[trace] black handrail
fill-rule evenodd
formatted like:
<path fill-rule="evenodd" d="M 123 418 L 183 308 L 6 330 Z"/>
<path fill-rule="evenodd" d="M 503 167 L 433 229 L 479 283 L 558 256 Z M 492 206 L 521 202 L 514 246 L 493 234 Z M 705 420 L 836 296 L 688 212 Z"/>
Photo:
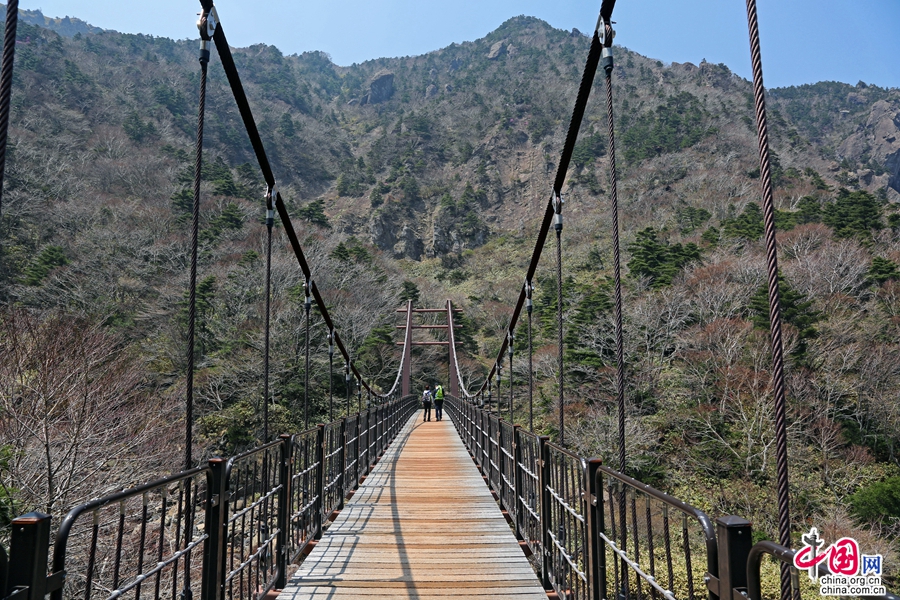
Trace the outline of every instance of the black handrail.
<path fill-rule="evenodd" d="M 715 527 L 707 514 L 699 509 L 695 508 L 670 495 L 655 489 L 648 485 L 605 466 L 599 466 L 597 475 L 598 489 L 602 489 L 599 484 L 602 473 L 623 483 L 665 504 L 676 509 L 697 521 L 702 530 L 707 552 L 707 571 L 715 576 L 718 572 L 718 551 Z"/>
<path fill-rule="evenodd" d="M 616 583 L 628 586 L 629 579 L 619 568 L 620 563 L 655 589 L 654 594 L 670 598 L 672 593 L 661 586 L 654 575 L 641 569 L 638 543 L 632 541 L 628 552 L 615 541 L 624 526 L 629 540 L 642 539 L 653 555 L 653 535 L 649 505 L 650 499 L 663 504 L 665 554 L 669 568 L 668 586 L 672 583 L 667 509 L 672 508 L 698 524 L 702 533 L 706 554 L 706 571 L 714 577 L 718 575 L 718 549 L 715 526 L 705 512 L 601 464 L 599 460 L 588 460 L 565 448 L 513 425 L 481 408 L 452 396 L 447 397 L 448 414 L 487 482 L 497 495 L 500 505 L 510 516 L 517 535 L 536 557 L 545 589 L 553 589 L 560 595 L 575 599 L 605 597 L 607 561 L 605 545 L 615 556 L 609 567 L 616 572 Z M 604 518 L 604 490 L 604 478 L 620 487 L 623 491 L 606 490 L 611 500 L 616 496 L 625 501 L 625 490 L 632 490 L 632 514 L 621 521 L 614 513 L 609 520 Z M 636 492 L 647 496 L 646 524 L 639 526 L 634 499 Z M 690 542 L 683 524 L 684 560 L 691 571 Z M 704 585 L 697 581 L 697 593 Z M 612 501 L 608 510 L 615 510 Z"/>
<path fill-rule="evenodd" d="M 192 469 L 162 478 L 85 503 L 72 509 L 64 518 L 57 533 L 53 553 L 53 561 L 52 572 L 57 573 L 66 573 L 66 563 L 67 549 L 72 528 L 80 516 L 88 512 L 93 512 L 115 503 L 119 503 L 155 490 L 164 489 L 172 484 L 188 481 L 200 475 L 205 475 L 208 481 L 210 472 L 209 466 Z M 203 533 L 183 550 L 193 549 L 197 543 L 207 540 L 208 533 Z M 52 591 L 51 600 L 63 600 L 63 588 Z"/>
<path fill-rule="evenodd" d="M 225 460 L 214 458 L 208 464 L 102 497 L 73 508 L 62 521 L 53 550 L 52 585 L 43 584 L 43 589 L 52 590 L 52 600 L 63 600 L 62 581 L 77 581 L 86 588 L 78 594 L 90 600 L 95 577 L 94 591 L 114 599 L 126 591 L 144 586 L 147 596 L 159 598 L 184 586 L 185 591 L 200 589 L 202 600 L 217 600 L 222 589 L 233 599 L 257 600 L 268 591 L 284 585 L 287 565 L 306 553 L 313 539 L 320 537 L 326 520 L 374 465 L 417 408 L 417 397 L 411 395 L 294 435 L 283 435 L 277 440 Z M 83 515 L 93 513 L 95 517 L 85 534 L 87 552 L 80 564 L 86 565 L 84 572 L 66 573 L 74 527 Z M 100 519 L 99 510 L 118 505 L 118 513 L 111 519 Z M 326 429 L 335 434 L 326 445 Z M 125 511 L 128 502 L 137 502 L 132 511 Z M 193 559 L 202 549 L 204 561 Z M 133 558 L 136 564 L 124 564 Z"/>
<path fill-rule="evenodd" d="M 755 544 L 750 551 L 747 563 L 747 596 L 752 600 L 762 600 L 760 568 L 762 559 L 766 555 L 772 556 L 783 564 L 793 567 L 796 551 L 769 540 L 764 540 Z M 900 600 L 900 596 L 888 592 L 884 595 L 878 596 L 859 596 L 865 598 L 889 600 Z M 818 575 L 829 575 L 830 573 L 825 563 L 820 563 L 817 568 Z"/>

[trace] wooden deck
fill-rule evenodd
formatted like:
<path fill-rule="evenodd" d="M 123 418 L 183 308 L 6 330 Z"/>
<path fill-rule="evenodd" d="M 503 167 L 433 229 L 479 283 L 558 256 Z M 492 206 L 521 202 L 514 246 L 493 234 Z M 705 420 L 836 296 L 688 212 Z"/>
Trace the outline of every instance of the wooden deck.
<path fill-rule="evenodd" d="M 409 422 L 355 495 L 351 498 L 279 596 L 277 600 L 299 600 L 332 598 L 453 599 L 470 598 L 497 600 L 548 599 L 491 494 L 449 420 L 422 422 L 421 410 Z"/>

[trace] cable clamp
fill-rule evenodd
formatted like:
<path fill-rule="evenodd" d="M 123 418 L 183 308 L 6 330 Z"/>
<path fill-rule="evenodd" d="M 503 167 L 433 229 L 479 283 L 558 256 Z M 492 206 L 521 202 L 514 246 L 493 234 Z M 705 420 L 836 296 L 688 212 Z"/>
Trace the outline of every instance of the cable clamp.
<path fill-rule="evenodd" d="M 601 66 L 607 75 L 608 76 L 612 73 L 614 66 L 614 62 L 613 55 L 611 47 L 603 46 L 601 54 Z"/>
<path fill-rule="evenodd" d="M 329 345 L 328 353 L 329 351 L 329 357 L 333 357 L 334 353 L 334 331 L 330 330 L 327 337 Z"/>
<path fill-rule="evenodd" d="M 197 23 L 197 25 L 201 38 L 201 47 L 205 49 L 206 47 L 202 42 L 207 42 L 211 40 L 215 32 L 219 22 L 216 8 L 214 5 L 208 12 L 206 11 L 199 13 L 200 18 Z"/>
<path fill-rule="evenodd" d="M 313 284 L 312 279 L 306 279 L 304 283 L 304 289 L 305 295 L 304 304 L 307 311 L 311 307 L 312 301 L 312 297 L 311 289 Z"/>
<path fill-rule="evenodd" d="M 274 206 L 277 195 L 277 187 L 273 184 L 272 186 L 268 186 L 265 197 L 266 205 L 266 226 L 271 228 L 274 222 Z"/>
<path fill-rule="evenodd" d="M 600 43 L 604 45 L 611 44 L 615 36 L 615 32 L 612 28 L 613 21 L 604 21 L 602 15 L 599 15 L 595 31 L 597 33 Z M 607 41 L 607 30 L 610 34 Z"/>
<path fill-rule="evenodd" d="M 534 287 L 530 280 L 525 280 L 525 288 L 526 300 L 525 304 L 528 314 L 531 314 L 533 307 L 533 303 L 532 298 Z"/>

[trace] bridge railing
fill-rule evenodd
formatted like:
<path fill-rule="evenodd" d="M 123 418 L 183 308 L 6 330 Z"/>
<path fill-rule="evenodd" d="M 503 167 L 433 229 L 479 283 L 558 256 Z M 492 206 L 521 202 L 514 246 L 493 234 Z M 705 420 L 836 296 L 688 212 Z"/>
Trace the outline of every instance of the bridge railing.
<path fill-rule="evenodd" d="M 508 517 L 515 533 L 540 572 L 544 587 L 567 599 L 659 599 L 774 598 L 779 596 L 777 572 L 763 584 L 760 565 L 765 553 L 790 566 L 795 552 L 767 540 L 752 547 L 752 524 L 737 516 L 723 516 L 713 522 L 705 512 L 601 464 L 599 459 L 588 460 L 542 437 L 529 432 L 472 403 L 447 396 L 447 413 Z M 795 569 L 791 597 L 820 597 L 817 586 L 800 586 Z M 900 600 L 897 595 L 886 593 L 867 597 Z"/>
<path fill-rule="evenodd" d="M 288 565 L 306 554 L 323 531 L 328 518 L 366 475 L 418 406 L 416 396 L 408 396 L 294 435 L 283 435 L 279 439 L 229 459 L 213 458 L 205 465 L 85 503 L 71 510 L 61 523 L 50 558 L 51 518 L 43 513 L 30 513 L 13 520 L 8 566 L 0 552 L 0 599 L 40 600 L 50 593 L 51 600 L 78 599 L 145 599 L 258 600 L 286 583 Z"/>
<path fill-rule="evenodd" d="M 710 519 L 701 511 L 600 464 L 600 460 L 588 460 L 552 442 L 546 437 L 530 433 L 471 403 L 449 397 L 448 412 L 464 442 L 507 513 L 518 537 L 535 559 L 533 564 L 540 571 L 544 588 L 570 599 L 592 599 L 618 596 L 624 598 L 700 598 L 708 594 L 704 577 L 718 574 L 716 540 Z M 672 536 L 677 527 L 680 537 Z"/>

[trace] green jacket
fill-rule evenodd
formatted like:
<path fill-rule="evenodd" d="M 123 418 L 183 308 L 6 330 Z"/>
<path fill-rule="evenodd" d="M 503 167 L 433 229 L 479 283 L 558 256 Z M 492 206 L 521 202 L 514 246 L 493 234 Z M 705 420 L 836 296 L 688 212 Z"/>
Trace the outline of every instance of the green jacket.
<path fill-rule="evenodd" d="M 435 387 L 434 396 L 435 400 L 443 400 L 444 394 L 442 386 L 439 385 Z"/>

